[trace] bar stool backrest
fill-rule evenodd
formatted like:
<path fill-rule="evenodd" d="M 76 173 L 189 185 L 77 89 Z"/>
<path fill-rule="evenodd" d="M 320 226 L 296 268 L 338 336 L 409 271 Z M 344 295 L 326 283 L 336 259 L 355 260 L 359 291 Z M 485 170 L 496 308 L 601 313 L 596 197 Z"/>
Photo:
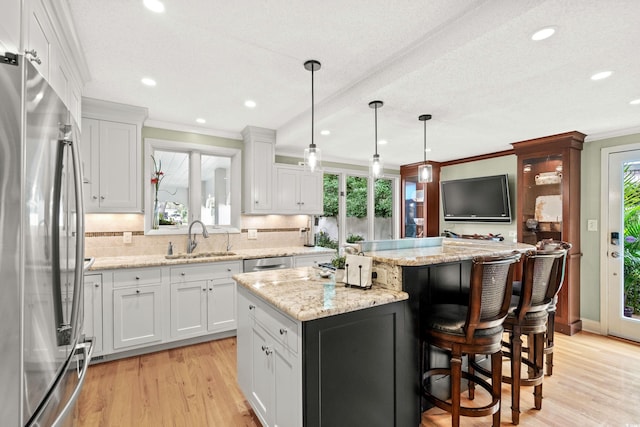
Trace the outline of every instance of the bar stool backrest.
<path fill-rule="evenodd" d="M 488 257 L 476 257 L 472 263 L 470 282 L 469 303 L 465 328 L 465 334 L 470 340 L 477 329 L 487 329 L 500 326 L 506 317 L 509 309 L 515 263 L 520 259 L 520 253 L 515 253 L 508 256 Z"/>

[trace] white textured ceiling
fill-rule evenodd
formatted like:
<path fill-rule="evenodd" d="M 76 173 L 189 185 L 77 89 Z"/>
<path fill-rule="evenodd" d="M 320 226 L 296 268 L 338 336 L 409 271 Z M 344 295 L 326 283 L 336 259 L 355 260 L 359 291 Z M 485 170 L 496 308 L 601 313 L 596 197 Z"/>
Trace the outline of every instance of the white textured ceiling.
<path fill-rule="evenodd" d="M 149 108 L 149 124 L 162 122 L 209 133 L 240 138 L 240 131 L 248 124 L 277 130 L 277 154 L 301 156 L 311 137 L 311 73 L 302 66 L 307 59 L 319 60 L 323 67 L 315 73 L 315 143 L 322 149 L 324 159 L 366 165 L 374 150 L 374 113 L 367 103 L 379 99 L 385 104 L 378 112 L 378 137 L 390 142 L 377 148 L 388 168 L 422 160 L 423 127 L 417 116 L 432 113 L 433 119 L 426 124 L 430 159 L 444 161 L 509 149 L 512 142 L 576 130 L 591 136 L 629 133 L 640 129 L 640 105 L 630 105 L 629 101 L 640 98 L 640 0 L 302 0 L 165 0 L 166 11 L 158 15 L 147 10 L 140 0 L 68 0 L 92 78 L 85 87 L 85 96 Z M 529 36 L 544 26 L 555 26 L 556 34 L 546 41 L 532 42 Z M 613 70 L 612 77 L 594 83 L 589 76 L 601 70 Z M 152 77 L 159 83 L 152 89 L 140 84 L 141 77 Z M 257 101 L 256 109 L 247 109 L 243 104 L 247 98 Z M 194 123 L 197 116 L 207 119 L 205 126 Z M 318 135 L 321 129 L 330 129 L 331 136 Z"/>

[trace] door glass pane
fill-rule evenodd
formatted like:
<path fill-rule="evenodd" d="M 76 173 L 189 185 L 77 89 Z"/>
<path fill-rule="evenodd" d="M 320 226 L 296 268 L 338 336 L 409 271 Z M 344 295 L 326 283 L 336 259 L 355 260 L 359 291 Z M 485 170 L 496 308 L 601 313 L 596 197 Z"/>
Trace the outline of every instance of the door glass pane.
<path fill-rule="evenodd" d="M 201 220 L 208 225 L 231 225 L 231 220 L 230 179 L 231 158 L 227 157 L 223 157 L 202 154 L 201 157 L 201 199 L 200 206 Z"/>
<path fill-rule="evenodd" d="M 346 243 L 354 243 L 364 240 L 370 240 L 368 237 L 367 205 L 368 189 L 368 178 L 364 177 L 347 176 L 346 181 Z"/>
<path fill-rule="evenodd" d="M 155 164 L 151 179 L 151 201 L 154 213 L 153 218 L 154 219 L 152 228 L 181 226 L 187 224 L 189 200 L 189 157 L 188 153 L 156 150 L 153 157 Z"/>
<path fill-rule="evenodd" d="M 392 180 L 388 179 L 377 179 L 375 182 L 374 192 L 375 190 L 374 199 L 375 214 L 374 217 L 374 240 L 391 239 L 393 238 L 393 203 Z"/>
<path fill-rule="evenodd" d="M 416 192 L 417 190 L 417 176 L 415 177 L 407 177 L 404 183 L 404 193 L 405 197 L 403 209 L 403 217 L 404 237 L 413 238 L 417 237 L 418 233 L 416 219 L 418 216 L 418 203 L 416 199 L 418 196 Z"/>
<path fill-rule="evenodd" d="M 624 178 L 623 182 L 624 188 L 623 212 L 624 216 L 624 248 L 623 313 L 623 317 L 640 319 L 640 162 L 624 163 Z"/>
<path fill-rule="evenodd" d="M 339 233 L 339 176 L 335 174 L 331 174 L 325 173 L 323 177 L 324 194 L 323 203 L 323 215 L 318 217 L 318 221 L 316 245 L 328 248 L 338 249 Z"/>

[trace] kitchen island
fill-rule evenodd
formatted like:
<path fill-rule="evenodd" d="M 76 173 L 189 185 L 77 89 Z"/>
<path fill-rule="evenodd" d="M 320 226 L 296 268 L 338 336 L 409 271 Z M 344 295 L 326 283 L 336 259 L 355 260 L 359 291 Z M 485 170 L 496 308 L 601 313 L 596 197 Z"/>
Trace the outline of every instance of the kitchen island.
<path fill-rule="evenodd" d="M 364 254 L 373 258 L 374 282 L 371 290 L 352 289 L 320 277 L 317 269 L 308 268 L 233 275 L 238 284 L 238 381 L 241 389 L 265 426 L 280 425 L 326 426 L 349 425 L 388 426 L 416 426 L 421 423 L 419 336 L 421 312 L 434 302 L 458 301 L 466 295 L 472 258 L 479 256 L 507 255 L 514 251 L 523 252 L 534 248 L 524 244 L 436 238 L 364 243 L 361 248 Z"/>
<path fill-rule="evenodd" d="M 383 288 L 364 290 L 345 287 L 331 278 L 322 278 L 318 268 L 304 267 L 292 269 L 233 275 L 238 284 L 238 323 L 237 334 L 238 356 L 238 384 L 264 426 L 348 426 L 352 425 L 383 426 L 407 426 L 413 416 L 411 381 L 411 370 L 402 362 L 407 360 L 404 323 L 407 293 Z"/>

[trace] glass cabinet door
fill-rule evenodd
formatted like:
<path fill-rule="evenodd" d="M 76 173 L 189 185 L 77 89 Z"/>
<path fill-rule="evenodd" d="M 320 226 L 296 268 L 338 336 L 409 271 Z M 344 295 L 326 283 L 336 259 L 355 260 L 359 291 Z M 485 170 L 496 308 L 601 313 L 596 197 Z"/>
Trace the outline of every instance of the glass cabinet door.
<path fill-rule="evenodd" d="M 424 237 L 424 193 L 423 184 L 418 183 L 418 176 L 405 177 L 404 184 L 404 210 L 403 223 L 404 237 Z"/>
<path fill-rule="evenodd" d="M 525 158 L 521 162 L 523 182 L 520 188 L 525 190 L 523 199 L 522 214 L 520 228 L 521 226 L 522 243 L 534 244 L 543 239 L 551 239 L 562 240 L 562 227 L 563 219 L 562 215 L 563 205 L 562 193 L 563 171 L 562 155 L 552 155 L 541 158 Z"/>

